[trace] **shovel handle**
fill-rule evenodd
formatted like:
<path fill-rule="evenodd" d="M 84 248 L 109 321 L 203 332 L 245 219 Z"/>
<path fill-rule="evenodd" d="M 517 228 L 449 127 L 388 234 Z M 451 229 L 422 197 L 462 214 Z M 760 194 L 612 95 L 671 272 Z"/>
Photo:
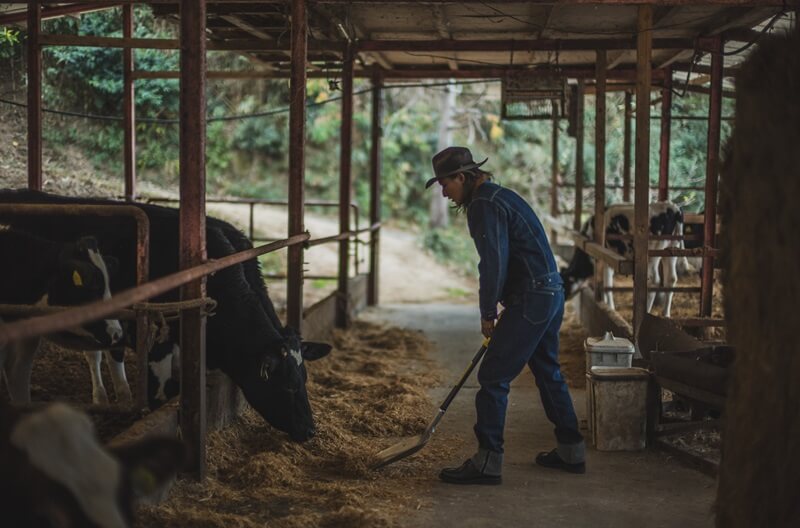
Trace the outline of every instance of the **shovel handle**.
<path fill-rule="evenodd" d="M 490 340 L 486 338 L 457 383 L 451 390 L 445 400 L 439 408 L 441 412 L 440 415 L 445 412 L 476 366 L 479 363 L 486 351 Z"/>

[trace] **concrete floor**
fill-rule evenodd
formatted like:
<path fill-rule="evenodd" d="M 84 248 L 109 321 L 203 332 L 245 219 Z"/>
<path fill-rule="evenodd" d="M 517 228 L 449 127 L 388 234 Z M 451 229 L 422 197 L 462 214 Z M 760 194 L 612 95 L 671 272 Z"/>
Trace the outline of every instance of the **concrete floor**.
<path fill-rule="evenodd" d="M 533 463 L 535 455 L 556 446 L 551 424 L 546 420 L 531 373 L 526 369 L 513 384 L 506 427 L 504 481 L 501 486 L 457 486 L 436 482 L 421 508 L 412 514 L 404 524 L 410 527 L 554 527 L 670 527 L 689 528 L 714 526 L 711 511 L 716 484 L 712 478 L 681 465 L 661 452 L 654 450 L 638 452 L 600 452 L 589 447 L 587 454 L 587 473 L 579 476 L 539 467 Z M 367 309 L 359 318 L 422 331 L 435 343 L 433 356 L 447 372 L 447 383 L 455 383 L 480 344 L 478 310 L 473 306 L 441 304 L 409 305 L 396 304 Z M 438 430 L 458 433 L 473 441 L 474 401 L 477 384 L 474 373 L 450 407 Z M 585 425 L 586 411 L 583 390 L 572 389 L 572 393 L 579 418 Z M 431 396 L 438 405 L 452 386 L 448 385 L 433 389 Z M 473 451 L 462 453 L 456 460 L 441 460 L 441 467 L 460 465 Z"/>

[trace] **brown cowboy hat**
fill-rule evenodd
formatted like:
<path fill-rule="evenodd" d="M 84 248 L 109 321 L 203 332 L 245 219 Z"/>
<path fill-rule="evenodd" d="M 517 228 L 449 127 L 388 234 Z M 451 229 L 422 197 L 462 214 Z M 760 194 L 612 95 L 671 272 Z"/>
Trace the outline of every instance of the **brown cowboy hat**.
<path fill-rule="evenodd" d="M 452 146 L 446 148 L 433 156 L 432 163 L 435 176 L 427 181 L 425 187 L 428 188 L 441 178 L 479 167 L 488 161 L 488 157 L 479 163 L 475 162 L 469 149 L 465 147 Z"/>

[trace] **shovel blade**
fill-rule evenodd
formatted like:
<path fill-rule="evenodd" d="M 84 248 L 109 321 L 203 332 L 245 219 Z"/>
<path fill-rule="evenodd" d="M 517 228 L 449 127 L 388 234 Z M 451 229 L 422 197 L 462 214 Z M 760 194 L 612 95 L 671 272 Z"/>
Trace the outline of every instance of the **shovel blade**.
<path fill-rule="evenodd" d="M 430 438 L 430 434 L 423 434 L 405 439 L 383 450 L 376 455 L 378 460 L 372 467 L 374 470 L 385 466 L 411 455 L 415 453 L 424 447 Z"/>

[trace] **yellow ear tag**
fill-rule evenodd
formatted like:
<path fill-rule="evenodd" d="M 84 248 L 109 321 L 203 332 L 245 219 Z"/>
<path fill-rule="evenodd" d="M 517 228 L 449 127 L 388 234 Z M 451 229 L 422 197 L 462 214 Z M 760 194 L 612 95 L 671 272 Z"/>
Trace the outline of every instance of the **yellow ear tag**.
<path fill-rule="evenodd" d="M 83 282 L 81 277 L 78 271 L 73 271 L 72 277 L 74 285 L 79 287 L 83 286 Z"/>

